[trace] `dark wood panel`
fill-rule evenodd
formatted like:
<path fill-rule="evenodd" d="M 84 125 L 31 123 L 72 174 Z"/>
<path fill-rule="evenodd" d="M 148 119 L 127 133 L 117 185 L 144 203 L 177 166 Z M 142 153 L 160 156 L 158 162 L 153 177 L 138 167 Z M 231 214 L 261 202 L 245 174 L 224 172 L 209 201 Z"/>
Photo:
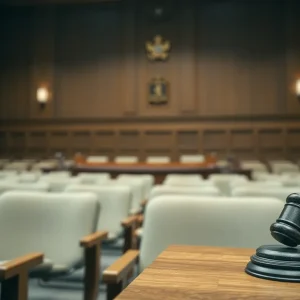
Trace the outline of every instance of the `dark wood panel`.
<path fill-rule="evenodd" d="M 179 149 L 182 151 L 197 151 L 199 148 L 199 132 L 196 130 L 192 130 L 194 131 L 179 131 L 177 135 L 178 141 L 177 141 Z"/>
<path fill-rule="evenodd" d="M 171 124 L 159 122 L 134 123 L 136 122 L 97 124 L 93 123 L 87 124 L 72 123 L 66 124 L 57 124 L 54 120 L 51 124 L 21 125 L 0 126 L 0 156 L 27 157 L 40 157 L 53 156 L 55 152 L 60 151 L 71 158 L 78 151 L 87 155 L 92 154 L 107 155 L 112 159 L 117 155 L 137 155 L 142 161 L 149 155 L 163 155 L 170 156 L 173 161 L 177 161 L 180 154 L 217 152 L 219 157 L 223 158 L 230 154 L 243 158 L 259 158 L 263 159 L 274 158 L 300 159 L 300 122 L 287 122 L 283 123 L 277 122 L 244 122 L 240 123 L 232 122 L 205 123 L 189 122 L 175 122 Z"/>
<path fill-rule="evenodd" d="M 47 133 L 44 131 L 33 131 L 28 134 L 28 142 L 27 144 L 30 149 L 35 148 L 46 149 L 47 147 Z"/>
<path fill-rule="evenodd" d="M 168 149 L 172 143 L 172 131 L 154 130 L 156 131 L 146 131 L 144 134 L 144 140 L 145 142 L 143 146 L 147 151 L 152 150 L 160 151 L 160 149 Z"/>
<path fill-rule="evenodd" d="M 231 132 L 231 140 L 232 148 L 237 150 L 241 150 L 254 148 L 254 144 L 255 142 L 253 132 L 252 130 L 235 130 Z"/>
<path fill-rule="evenodd" d="M 221 149 L 226 149 L 228 141 L 226 133 L 226 131 L 222 130 L 206 130 L 205 132 L 204 130 L 203 145 L 204 149 L 211 151 Z"/>
<path fill-rule="evenodd" d="M 120 131 L 119 134 L 118 143 L 118 147 L 120 151 L 124 151 L 127 153 L 135 153 L 136 150 L 140 148 L 139 137 L 139 131 L 133 130 L 131 131 Z"/>
<path fill-rule="evenodd" d="M 284 139 L 282 133 L 283 133 L 281 129 L 273 128 L 275 129 L 263 129 L 259 131 L 259 143 L 261 148 L 270 149 L 275 149 L 282 148 L 284 145 Z"/>

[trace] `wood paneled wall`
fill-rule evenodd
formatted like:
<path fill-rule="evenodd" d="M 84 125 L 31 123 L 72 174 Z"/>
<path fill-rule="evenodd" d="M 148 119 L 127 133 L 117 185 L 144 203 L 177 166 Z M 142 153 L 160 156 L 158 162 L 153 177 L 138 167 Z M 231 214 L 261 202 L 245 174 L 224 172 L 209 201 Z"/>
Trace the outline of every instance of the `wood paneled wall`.
<path fill-rule="evenodd" d="M 24 157 L 50 157 L 57 151 L 61 151 L 71 158 L 77 152 L 81 152 L 87 155 L 94 155 L 98 154 L 107 155 L 111 158 L 123 154 L 139 156 L 142 161 L 148 156 L 163 155 L 170 156 L 173 161 L 177 161 L 180 154 L 205 153 L 216 152 L 221 159 L 233 154 L 245 159 L 256 158 L 262 159 L 285 158 L 294 160 L 299 159 L 300 145 L 300 128 L 298 122 L 286 124 L 279 122 L 245 122 L 238 124 L 232 122 L 220 123 L 207 122 L 200 124 L 196 122 L 188 122 L 184 123 L 170 122 L 164 124 L 144 123 L 132 123 L 128 124 L 120 123 L 101 125 L 90 124 L 82 125 L 50 125 L 30 126 L 25 129 L 21 126 L 9 127 L 3 127 L 0 132 L 0 155 L 19 158 Z"/>
<path fill-rule="evenodd" d="M 179 1 L 156 1 L 160 6 L 169 8 L 170 16 L 162 21 L 156 21 L 149 16 L 155 1 L 128 0 L 103 4 L 23 7 L 1 8 L 0 43 L 0 145 L 2 154 L 14 153 L 18 155 L 50 155 L 57 150 L 62 150 L 71 155 L 75 150 L 90 153 L 107 153 L 111 156 L 122 152 L 137 154 L 142 158 L 149 154 L 170 154 L 175 160 L 181 152 L 217 151 L 222 155 L 232 152 L 243 157 L 270 155 L 296 157 L 300 146 L 293 140 L 298 138 L 300 130 L 300 104 L 295 95 L 295 82 L 300 76 L 299 2 L 291 0 L 257 1 L 248 0 L 208 1 L 183 0 Z M 165 62 L 149 62 L 145 56 L 144 41 L 152 39 L 155 34 L 161 34 L 173 43 L 169 60 Z M 161 106 L 150 106 L 147 101 L 147 84 L 156 75 L 162 76 L 170 82 L 171 89 L 169 103 Z M 52 96 L 45 109 L 41 109 L 34 98 L 37 87 L 43 84 L 49 85 Z"/>

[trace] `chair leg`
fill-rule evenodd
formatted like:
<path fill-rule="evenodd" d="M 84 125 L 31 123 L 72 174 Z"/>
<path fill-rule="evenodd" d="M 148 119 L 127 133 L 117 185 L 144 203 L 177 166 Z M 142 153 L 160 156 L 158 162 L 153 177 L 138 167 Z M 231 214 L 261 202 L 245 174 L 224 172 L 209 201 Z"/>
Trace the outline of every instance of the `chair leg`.
<path fill-rule="evenodd" d="M 100 262 L 100 244 L 99 244 L 87 249 L 86 247 L 85 252 L 85 267 L 84 288 L 84 300 L 96 300 L 98 295 L 99 288 L 99 284 Z"/>
<path fill-rule="evenodd" d="M 124 238 L 123 253 L 125 253 L 129 250 L 132 249 L 133 239 L 133 232 L 134 230 L 132 226 L 129 226 L 124 228 Z"/>
<path fill-rule="evenodd" d="M 3 300 L 27 300 L 28 298 L 28 274 L 25 272 L 23 272 L 18 275 L 13 277 L 6 280 L 1 283 L 1 295 L 0 299 Z"/>
<path fill-rule="evenodd" d="M 107 300 L 112 300 L 114 299 L 121 293 L 122 289 L 123 286 L 122 281 L 116 284 L 107 284 Z"/>

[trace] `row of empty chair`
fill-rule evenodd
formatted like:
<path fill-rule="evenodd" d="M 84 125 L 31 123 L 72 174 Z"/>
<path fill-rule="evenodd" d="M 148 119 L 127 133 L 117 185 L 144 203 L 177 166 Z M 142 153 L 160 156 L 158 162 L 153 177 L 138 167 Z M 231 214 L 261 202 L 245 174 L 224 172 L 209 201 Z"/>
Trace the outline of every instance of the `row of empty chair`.
<path fill-rule="evenodd" d="M 71 272 L 83 265 L 83 256 L 78 243 L 81 238 L 81 245 L 90 245 L 87 238 L 82 240 L 82 236 L 92 234 L 98 230 L 99 223 L 108 228 L 111 221 L 100 213 L 104 206 L 103 202 L 99 203 L 95 193 L 70 188 L 66 193 L 53 193 L 11 192 L 3 194 L 0 198 L 0 239 L 5 242 L 0 252 L 0 258 L 4 260 L 11 260 L 24 254 L 35 252 L 43 252 L 46 259 L 37 267 L 31 270 L 31 276 L 46 279 Z M 273 242 L 269 232 L 269 226 L 279 214 L 284 203 L 276 198 L 256 197 L 241 197 L 237 198 L 202 196 L 166 195 L 155 197 L 148 203 L 145 216 L 140 252 L 131 253 L 130 260 L 127 259 L 131 252 L 126 252 L 127 264 L 133 264 L 139 254 L 140 270 L 142 270 L 154 260 L 158 254 L 171 244 L 180 244 L 243 247 L 256 247 L 263 243 Z M 110 277 L 109 281 L 111 285 L 115 274 L 112 270 L 121 262 L 117 262 L 104 271 L 104 280 Z M 116 281 L 120 281 L 120 276 L 117 276 Z"/>
<path fill-rule="evenodd" d="M 199 175 L 169 174 L 161 185 L 154 185 L 154 178 L 150 175 L 134 175 L 122 174 L 113 180 L 108 173 L 82 174 L 73 177 L 68 171 L 52 172 L 45 174 L 37 169 L 30 171 L 0 170 L 0 225 L 6 227 L 1 222 L 1 216 L 8 215 L 3 220 L 7 223 L 6 228 L 10 228 L 15 221 L 15 226 L 23 226 L 23 222 L 28 222 L 29 226 L 36 226 L 35 220 L 41 224 L 37 236 L 42 246 L 35 248 L 33 241 L 28 243 L 28 248 L 21 248 L 8 255 L 8 248 L 0 259 L 9 260 L 29 252 L 42 252 L 48 260 L 31 271 L 31 276 L 48 279 L 83 266 L 83 257 L 79 245 L 80 236 L 101 232 L 107 233 L 100 238 L 106 242 L 110 242 L 124 236 L 124 224 L 130 226 L 137 222 L 137 216 L 142 210 L 142 200 L 148 200 L 144 211 L 143 226 L 137 234 L 140 238 L 140 252 L 126 252 L 127 261 L 113 265 L 104 271 L 103 280 L 109 282 L 108 289 L 114 289 L 107 294 L 112 296 L 119 291 L 118 284 L 127 278 L 126 270 L 130 271 L 139 255 L 141 270 L 154 260 L 159 253 L 172 243 L 242 247 L 256 247 L 268 241 L 269 225 L 277 218 L 288 195 L 297 191 L 300 184 L 300 174 L 287 171 L 277 174 L 272 174 L 267 171 L 260 170 L 255 181 L 250 181 L 242 175 L 224 174 L 213 174 L 206 181 Z M 56 242 L 51 241 L 52 248 L 50 252 L 50 242 L 45 240 L 48 233 L 54 235 L 60 226 L 68 230 L 57 234 L 57 244 L 67 234 L 71 234 L 70 246 L 75 247 L 68 263 L 60 257 Z M 43 217 L 47 210 L 57 212 L 63 206 L 62 215 L 70 219 L 70 225 L 63 225 L 59 221 L 53 225 L 50 217 Z M 95 203 L 93 211 L 85 210 L 87 216 L 83 217 L 76 211 L 68 213 L 68 208 L 73 205 L 72 199 L 76 199 L 73 204 Z M 18 236 L 18 240 L 10 243 L 8 247 L 16 247 L 23 241 L 30 239 L 35 231 Z M 123 272 L 121 277 L 115 278 L 114 267 L 123 265 L 131 265 Z M 90 218 L 89 229 L 76 234 L 78 228 L 85 224 L 85 218 Z M 29 209 L 34 214 L 40 214 L 34 221 Z M 5 237 L 9 232 L 2 230 L 1 234 Z M 20 205 L 19 210 L 9 205 Z M 128 249 L 128 244 L 124 243 L 123 249 Z M 47 233 L 43 240 L 41 232 Z M 51 201 L 56 208 L 51 207 Z M 24 225 L 24 231 L 29 228 Z M 14 213 L 13 218 L 9 211 Z M 72 223 L 76 219 L 77 224 Z"/>
<path fill-rule="evenodd" d="M 270 171 L 273 173 L 280 174 L 284 172 L 299 172 L 299 163 L 294 163 L 287 160 L 270 160 L 265 164 L 258 160 L 240 160 L 240 167 L 244 169 L 251 169 L 255 172 L 266 172 Z M 22 171 L 30 169 L 37 170 L 59 168 L 59 160 L 55 159 L 49 159 L 38 161 L 31 159 L 27 159 L 11 161 L 8 159 L 0 159 L 0 168 L 8 170 L 13 170 Z M 185 163 L 203 163 L 206 159 L 205 155 L 199 154 L 192 155 L 191 153 L 186 155 L 181 155 L 178 162 Z M 143 162 L 153 164 L 164 164 L 171 163 L 171 158 L 167 156 L 150 156 Z M 131 164 L 141 162 L 137 156 L 118 156 L 113 159 L 113 162 L 121 164 L 126 163 Z M 88 163 L 107 163 L 111 161 L 108 156 L 88 156 L 85 161 Z M 73 160 L 63 160 L 64 167 L 70 167 L 75 164 Z M 228 160 L 218 160 L 217 165 L 221 167 L 228 165 Z"/>
<path fill-rule="evenodd" d="M 45 174 L 38 171 L 23 172 L 19 173 L 9 170 L 0 171 L 0 194 L 7 190 L 32 190 L 39 191 L 62 192 L 70 185 L 89 185 L 104 186 L 129 185 L 132 191 L 132 207 L 136 209 L 140 201 L 148 199 L 154 182 L 153 175 L 138 175 L 120 174 L 116 179 L 111 179 L 109 173 L 81 173 L 73 177 L 69 172 L 65 171 L 52 172 Z M 181 186 L 186 186 L 191 187 L 190 191 L 198 189 L 202 191 L 212 192 L 227 196 L 234 195 L 238 191 L 251 189 L 252 190 L 260 190 L 262 194 L 271 186 L 274 190 L 281 188 L 298 188 L 300 184 L 300 173 L 284 173 L 280 174 L 260 173 L 257 177 L 255 181 L 249 181 L 248 178 L 242 175 L 228 174 L 213 174 L 205 181 L 200 175 L 195 174 L 191 175 L 175 174 L 171 174 L 167 175 L 163 184 L 164 187 L 169 186 L 175 187 L 174 191 Z M 156 186 L 153 190 L 157 190 L 160 186 Z"/>

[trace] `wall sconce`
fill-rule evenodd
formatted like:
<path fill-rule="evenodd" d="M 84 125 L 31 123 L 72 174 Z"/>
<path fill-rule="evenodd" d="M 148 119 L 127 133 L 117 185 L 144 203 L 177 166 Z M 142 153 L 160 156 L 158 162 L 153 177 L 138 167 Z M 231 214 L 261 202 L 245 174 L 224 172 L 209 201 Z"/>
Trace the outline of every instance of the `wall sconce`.
<path fill-rule="evenodd" d="M 299 101 L 300 99 L 300 80 L 299 78 L 296 82 L 296 95 Z"/>
<path fill-rule="evenodd" d="M 39 87 L 36 92 L 36 97 L 37 101 L 40 105 L 41 108 L 44 109 L 47 102 L 49 101 L 50 95 L 48 88 L 43 86 L 44 87 Z"/>

